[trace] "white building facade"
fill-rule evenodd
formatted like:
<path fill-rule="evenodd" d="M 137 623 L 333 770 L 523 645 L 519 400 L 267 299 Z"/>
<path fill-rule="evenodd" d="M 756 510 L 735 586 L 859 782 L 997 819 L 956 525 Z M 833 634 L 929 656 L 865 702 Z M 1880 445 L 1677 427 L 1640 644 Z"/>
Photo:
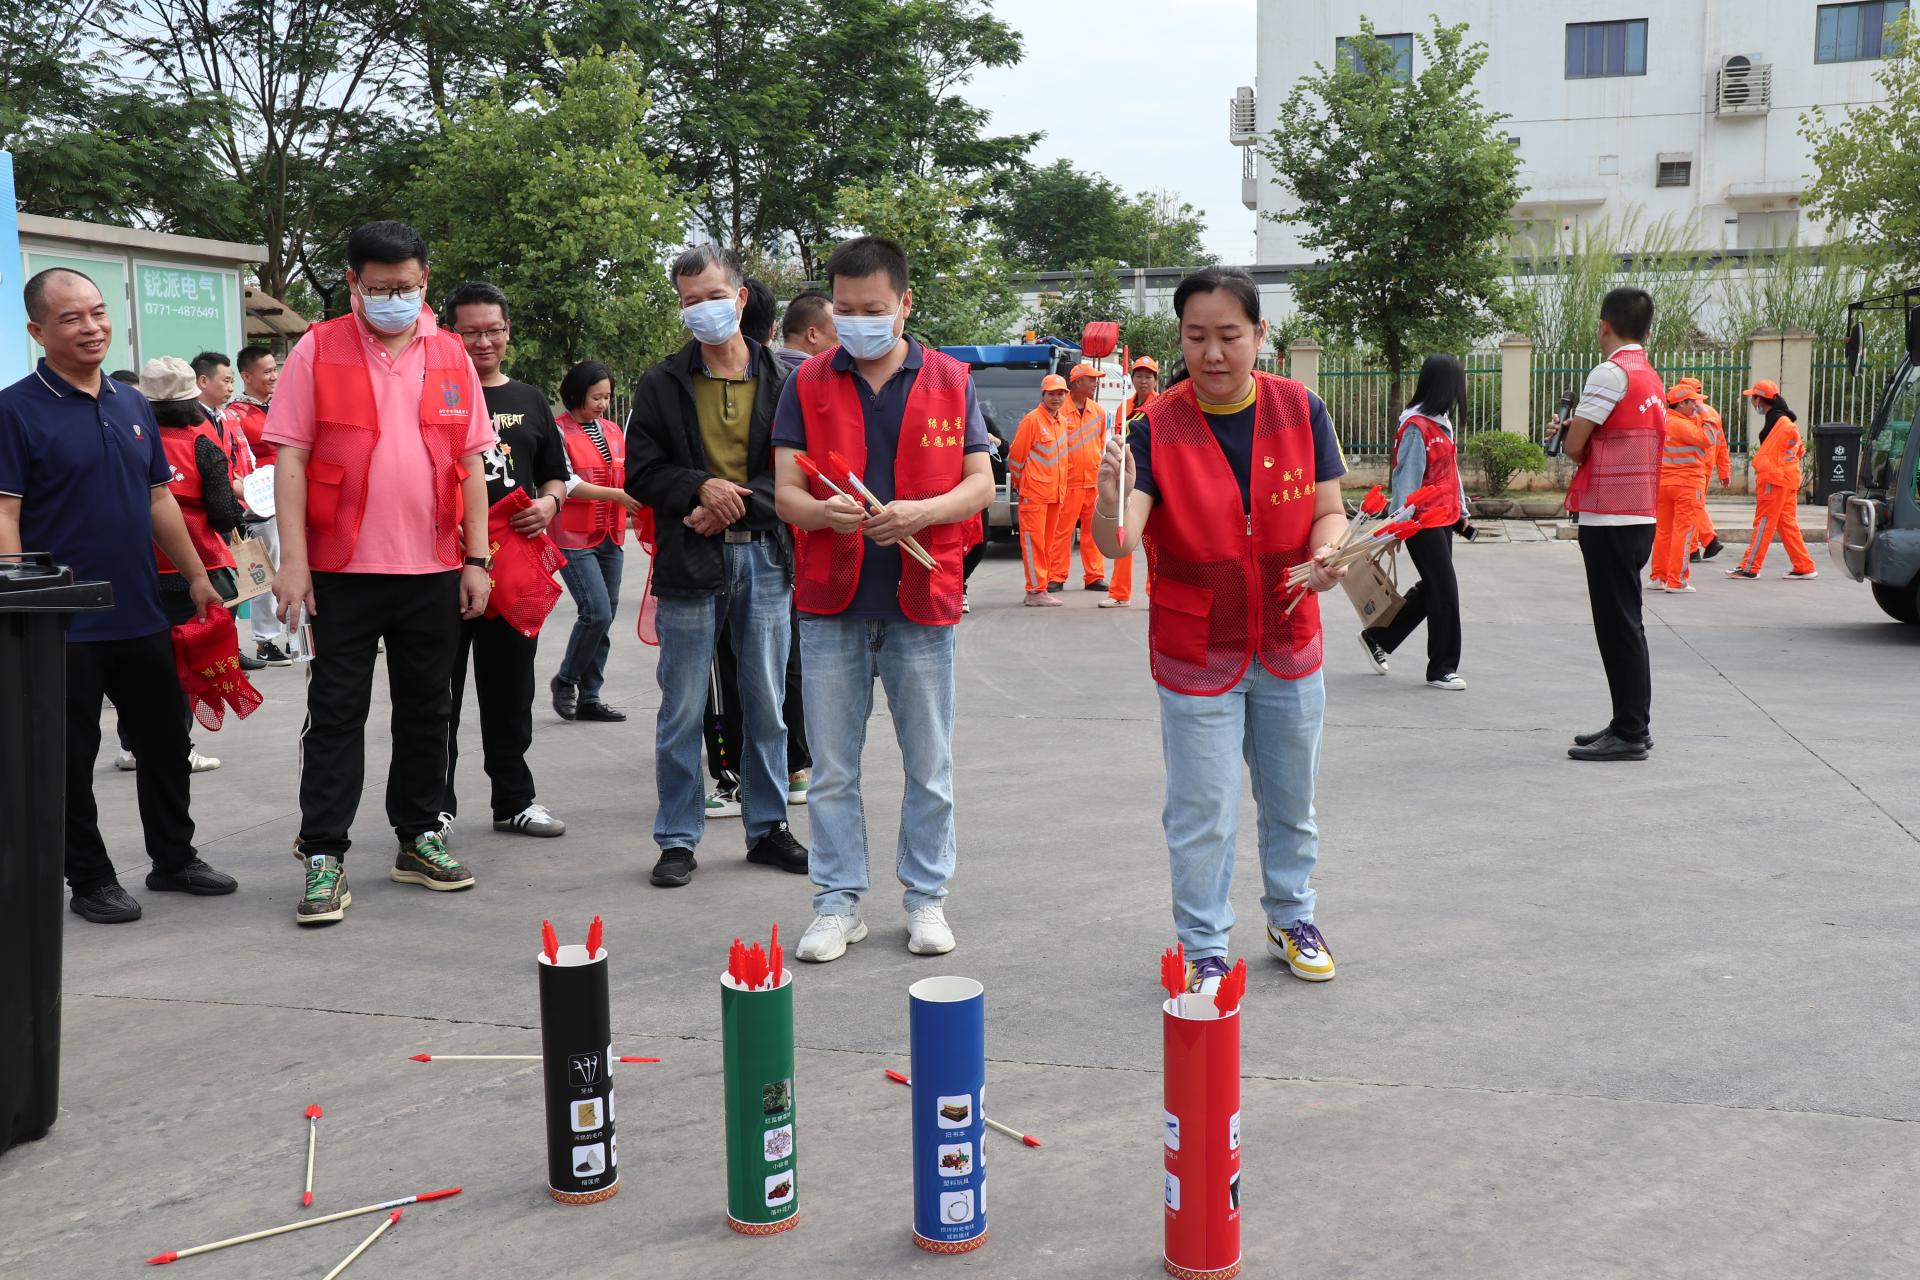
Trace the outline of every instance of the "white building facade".
<path fill-rule="evenodd" d="M 1362 14 L 1401 55 L 1402 74 L 1420 72 L 1425 58 L 1414 35 L 1431 30 L 1435 12 L 1444 23 L 1465 23 L 1490 52 L 1478 82 L 1483 103 L 1510 118 L 1501 126 L 1521 158 L 1522 201 L 1514 209 L 1516 241 L 1549 248 L 1558 236 L 1608 220 L 1670 221 L 1689 227 L 1696 248 L 1761 248 L 1822 239 L 1823 229 L 1800 209 L 1812 177 L 1810 147 L 1800 132 L 1804 113 L 1817 104 L 1832 118 L 1852 107 L 1885 99 L 1873 77 L 1892 47 L 1884 32 L 1908 8 L 1907 0 L 1823 4 L 1808 0 L 1680 0 L 1652 7 L 1635 0 L 1459 0 L 1259 0 L 1257 86 L 1239 93 L 1229 132 L 1246 149 L 1242 201 L 1258 214 L 1257 262 L 1275 264 L 1309 263 L 1297 226 L 1273 221 L 1292 201 L 1249 142 L 1271 130 L 1291 90 L 1317 63 L 1332 66 L 1341 40 L 1359 34 Z"/>

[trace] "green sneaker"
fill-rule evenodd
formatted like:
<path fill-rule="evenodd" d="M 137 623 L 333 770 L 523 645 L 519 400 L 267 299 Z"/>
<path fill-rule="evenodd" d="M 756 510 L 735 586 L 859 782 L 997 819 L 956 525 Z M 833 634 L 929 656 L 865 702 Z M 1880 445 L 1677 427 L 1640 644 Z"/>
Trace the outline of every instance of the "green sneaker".
<path fill-rule="evenodd" d="M 419 885 L 437 891 L 448 891 L 469 888 L 475 883 L 474 876 L 452 857 L 438 831 L 429 831 L 416 837 L 411 844 L 402 844 L 390 877 L 395 882 Z"/>
<path fill-rule="evenodd" d="M 788 804 L 806 804 L 810 785 L 810 770 L 803 769 L 790 773 L 788 788 Z"/>
<path fill-rule="evenodd" d="M 302 926 L 343 920 L 346 908 L 351 904 L 351 895 L 340 859 L 330 855 L 312 855 L 302 859 L 306 866 L 306 884 L 304 897 L 296 906 L 296 921 Z"/>

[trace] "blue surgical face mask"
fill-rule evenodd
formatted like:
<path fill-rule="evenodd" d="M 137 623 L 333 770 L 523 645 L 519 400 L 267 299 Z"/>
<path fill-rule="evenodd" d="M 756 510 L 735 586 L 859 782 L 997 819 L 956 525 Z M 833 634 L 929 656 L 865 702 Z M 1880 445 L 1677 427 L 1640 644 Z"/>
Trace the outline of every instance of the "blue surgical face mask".
<path fill-rule="evenodd" d="M 833 315 L 833 322 L 840 345 L 856 360 L 875 360 L 887 355 L 899 340 L 894 328 L 898 316 L 898 312 L 875 316 Z"/>
<path fill-rule="evenodd" d="M 739 329 L 739 314 L 734 296 L 699 302 L 683 308 L 681 314 L 683 323 L 698 341 L 709 346 L 717 346 L 728 341 Z"/>
<path fill-rule="evenodd" d="M 381 333 L 390 335 L 402 333 L 417 321 L 423 300 L 424 289 L 392 297 L 382 296 L 372 297 L 362 294 L 360 298 L 363 316 L 370 327 Z"/>

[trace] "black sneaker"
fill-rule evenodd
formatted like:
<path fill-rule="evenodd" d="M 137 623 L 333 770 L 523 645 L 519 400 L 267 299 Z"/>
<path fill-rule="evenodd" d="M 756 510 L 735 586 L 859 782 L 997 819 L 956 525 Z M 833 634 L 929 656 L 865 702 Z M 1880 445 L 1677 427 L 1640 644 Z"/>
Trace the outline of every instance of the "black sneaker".
<path fill-rule="evenodd" d="M 1730 578 L 1749 580 L 1754 580 L 1760 576 L 1757 572 L 1741 567 L 1737 567 L 1726 572 L 1726 576 Z"/>
<path fill-rule="evenodd" d="M 564 720 L 574 720 L 578 712 L 578 686 L 561 681 L 557 675 L 550 683 L 552 703 L 557 714 Z"/>
<path fill-rule="evenodd" d="M 1084 584 L 1084 590 L 1092 592 L 1106 592 L 1110 589 L 1107 580 L 1102 577 L 1091 582 Z"/>
<path fill-rule="evenodd" d="M 250 671 L 264 668 L 269 664 L 257 656 L 251 655 L 242 650 L 237 655 L 241 669 Z"/>
<path fill-rule="evenodd" d="M 269 641 L 258 643 L 256 647 L 256 657 L 267 666 L 274 667 L 291 666 L 293 660 L 279 644 Z"/>
<path fill-rule="evenodd" d="M 1723 543 L 1716 535 L 1699 554 L 1699 558 L 1703 560 L 1711 560 L 1720 554 L 1724 547 Z"/>
<path fill-rule="evenodd" d="M 625 722 L 628 718 L 626 713 L 602 701 L 592 700 L 579 702 L 575 718 L 581 721 L 614 722 Z"/>
<path fill-rule="evenodd" d="M 1587 744 L 1570 747 L 1567 752 L 1571 759 L 1583 761 L 1645 761 L 1649 753 L 1646 743 L 1627 740 L 1609 731 Z"/>
<path fill-rule="evenodd" d="M 1574 744 L 1582 747 L 1592 745 L 1611 732 L 1610 728 L 1588 733 L 1575 734 L 1573 740 Z M 1645 746 L 1649 749 L 1653 748 L 1654 742 L 1649 732 L 1643 741 Z"/>
<path fill-rule="evenodd" d="M 751 846 L 746 855 L 748 862 L 777 867 L 790 873 L 805 874 L 808 870 L 808 851 L 792 834 L 787 824 L 779 823 Z"/>
<path fill-rule="evenodd" d="M 110 882 L 83 893 L 75 893 L 71 898 L 70 909 L 92 923 L 108 924 L 138 921 L 142 916 L 142 907 L 116 882 Z"/>
<path fill-rule="evenodd" d="M 232 877 L 215 870 L 197 856 L 184 866 L 173 871 L 151 870 L 146 877 L 146 886 L 153 891 L 178 891 L 197 896 L 219 896 L 233 893 L 237 888 L 237 881 Z"/>
<path fill-rule="evenodd" d="M 1048 594 L 1057 594 L 1062 592 L 1064 588 L 1064 582 L 1049 582 L 1047 588 Z"/>
<path fill-rule="evenodd" d="M 1363 630 L 1359 637 L 1369 661 L 1379 675 L 1387 675 L 1389 671 L 1388 652 Z"/>
<path fill-rule="evenodd" d="M 687 885 L 697 867 L 697 861 L 691 849 L 676 847 L 662 850 L 650 877 L 651 883 L 660 887 L 679 887 Z"/>

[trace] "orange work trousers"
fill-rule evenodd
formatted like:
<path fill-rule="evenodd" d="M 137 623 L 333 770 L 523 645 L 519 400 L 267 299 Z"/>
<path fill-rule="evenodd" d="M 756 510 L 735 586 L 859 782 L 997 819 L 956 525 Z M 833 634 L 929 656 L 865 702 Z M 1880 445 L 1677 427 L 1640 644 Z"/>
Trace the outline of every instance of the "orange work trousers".
<path fill-rule="evenodd" d="M 1019 534 L 1027 591 L 1031 593 L 1043 593 L 1047 591 L 1054 528 L 1061 518 L 1061 503 L 1023 502 L 1018 507 Z"/>
<path fill-rule="evenodd" d="M 1092 524 L 1098 491 L 1093 488 L 1066 488 L 1063 493 L 1058 519 L 1053 531 L 1049 560 L 1051 581 L 1065 583 L 1070 572 L 1073 535 L 1076 526 L 1080 529 L 1080 555 L 1083 572 L 1083 582 L 1089 584 L 1104 577 L 1106 569 L 1105 561 L 1094 542 Z"/>
<path fill-rule="evenodd" d="M 1699 500 L 1694 527 L 1694 541 L 1697 548 L 1706 548 L 1718 537 L 1706 506 L 1706 489 L 1704 485 L 1699 492 Z"/>
<path fill-rule="evenodd" d="M 1755 524 L 1747 552 L 1740 563 L 1742 567 L 1756 574 L 1760 572 L 1770 545 L 1776 533 L 1787 552 L 1794 572 L 1812 572 L 1817 568 L 1808 550 L 1798 525 L 1797 508 L 1798 487 L 1788 488 L 1779 484 L 1761 483 L 1756 497 Z"/>
<path fill-rule="evenodd" d="M 1651 559 L 1651 579 L 1676 588 L 1686 586 L 1690 573 L 1689 556 L 1698 544 L 1696 540 L 1697 521 L 1702 509 L 1699 489 L 1691 483 L 1659 485 L 1657 496 L 1655 541 Z"/>

